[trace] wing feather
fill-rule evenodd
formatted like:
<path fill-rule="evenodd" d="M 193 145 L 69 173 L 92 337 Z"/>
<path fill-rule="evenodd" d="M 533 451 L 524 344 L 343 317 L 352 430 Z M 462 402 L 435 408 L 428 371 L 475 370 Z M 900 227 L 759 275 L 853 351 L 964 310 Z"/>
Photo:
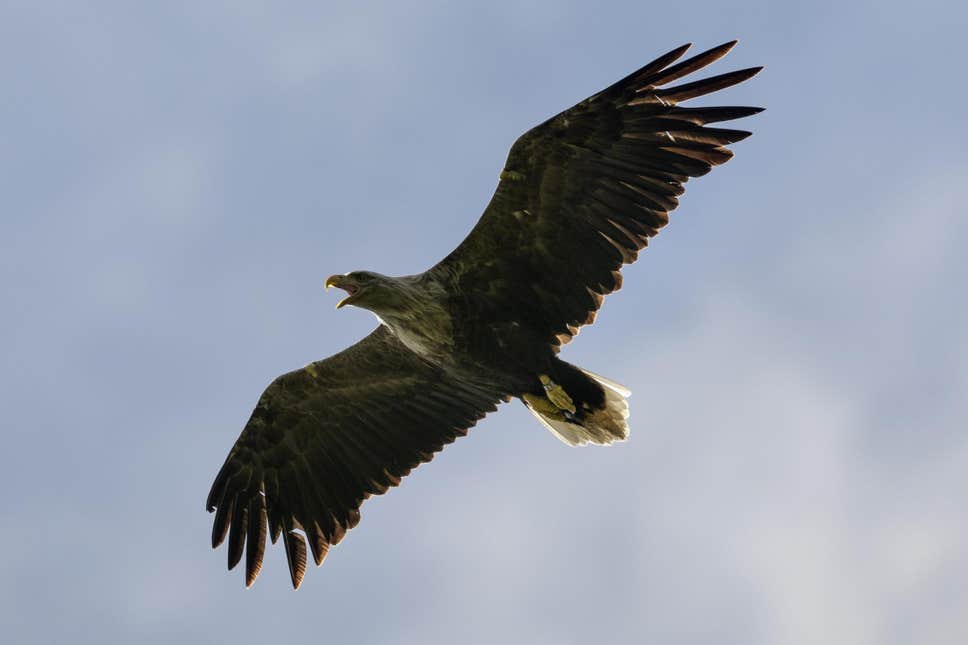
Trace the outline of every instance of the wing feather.
<path fill-rule="evenodd" d="M 265 550 L 267 518 L 264 495 L 259 494 L 252 497 L 249 502 L 248 515 L 248 530 L 246 538 L 246 562 L 245 581 L 246 587 L 251 587 L 261 570 Z"/>

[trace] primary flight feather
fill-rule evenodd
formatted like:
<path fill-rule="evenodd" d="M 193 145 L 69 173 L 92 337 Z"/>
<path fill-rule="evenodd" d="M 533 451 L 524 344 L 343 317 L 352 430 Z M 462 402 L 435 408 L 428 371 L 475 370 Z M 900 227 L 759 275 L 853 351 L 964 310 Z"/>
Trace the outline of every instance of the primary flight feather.
<path fill-rule="evenodd" d="M 306 571 L 307 547 L 317 565 L 360 519 L 359 507 L 368 496 L 384 492 L 503 402 L 517 396 L 549 430 L 571 445 L 610 443 L 628 438 L 626 390 L 612 381 L 558 359 L 559 348 L 593 320 L 604 298 L 622 285 L 620 272 L 667 222 L 687 179 L 702 175 L 733 156 L 725 146 L 748 137 L 751 132 L 708 126 L 758 113 L 754 107 L 680 107 L 680 103 L 742 82 L 760 71 L 756 67 L 677 85 L 670 84 L 726 55 L 735 40 L 676 64 L 689 46 L 678 47 L 609 87 L 528 131 L 513 144 L 494 195 L 474 229 L 449 256 L 422 274 L 395 278 L 364 271 L 332 276 L 325 283 L 348 292 L 338 306 L 353 305 L 373 311 L 382 323 L 360 342 L 335 355 L 279 377 L 266 389 L 212 485 L 206 508 L 214 513 L 213 548 L 226 540 L 229 570 L 245 556 L 245 584 L 250 587 L 262 568 L 267 535 L 274 543 L 282 536 L 293 586 L 298 588 Z"/>

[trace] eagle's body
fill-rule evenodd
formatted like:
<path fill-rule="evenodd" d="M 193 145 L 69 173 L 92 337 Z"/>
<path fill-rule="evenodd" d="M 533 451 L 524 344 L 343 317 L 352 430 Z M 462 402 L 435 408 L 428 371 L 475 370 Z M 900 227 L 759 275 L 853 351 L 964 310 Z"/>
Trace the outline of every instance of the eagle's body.
<path fill-rule="evenodd" d="M 557 358 L 557 346 L 543 336 L 540 319 L 530 320 L 515 308 L 480 306 L 494 304 L 487 294 L 474 293 L 475 286 L 460 283 L 466 272 L 455 272 L 446 261 L 419 275 L 394 278 L 366 271 L 331 276 L 326 285 L 359 290 L 339 304 L 352 304 L 370 309 L 391 335 L 406 349 L 453 379 L 474 384 L 485 392 L 497 393 L 500 398 L 520 397 L 543 423 L 566 443 L 579 445 L 590 442 L 605 444 L 628 437 L 627 411 L 621 386 L 607 387 L 606 381 Z M 490 283 L 476 283 L 478 288 Z"/>
<path fill-rule="evenodd" d="M 739 83 L 759 71 L 757 67 L 668 88 L 663 86 L 722 57 L 735 43 L 728 43 L 673 66 L 687 47 L 679 48 L 526 133 L 513 145 L 494 196 L 473 231 L 449 256 L 422 274 L 395 278 L 364 271 L 329 277 L 326 283 L 350 294 L 337 305 L 351 304 L 371 310 L 382 323 L 367 337 L 340 353 L 279 377 L 266 389 L 212 486 L 207 505 L 214 512 L 213 547 L 228 537 L 229 568 L 240 562 L 246 542 L 246 585 L 253 583 L 261 568 L 267 534 L 274 541 L 283 534 L 293 584 L 298 587 L 305 570 L 307 541 L 317 564 L 359 519 L 359 508 L 365 497 L 385 491 L 503 401 L 518 397 L 544 425 L 569 445 L 608 444 L 628 437 L 627 389 L 558 358 L 559 348 L 593 320 L 605 296 L 621 287 L 621 265 L 630 262 L 667 221 L 687 178 L 700 175 L 732 157 L 724 145 L 744 139 L 750 132 L 709 127 L 705 124 L 745 117 L 761 110 L 743 107 L 679 108 L 679 102 Z"/>

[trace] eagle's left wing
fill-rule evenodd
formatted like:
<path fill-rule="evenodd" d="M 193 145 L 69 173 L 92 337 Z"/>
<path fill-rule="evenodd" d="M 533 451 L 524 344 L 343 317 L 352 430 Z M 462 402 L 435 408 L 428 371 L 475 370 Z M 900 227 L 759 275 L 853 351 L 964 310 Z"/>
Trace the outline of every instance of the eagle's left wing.
<path fill-rule="evenodd" d="M 746 138 L 751 132 L 707 126 L 758 113 L 759 107 L 683 107 L 678 104 L 739 83 L 756 74 L 760 68 L 750 68 L 677 85 L 669 85 L 723 57 L 736 42 L 730 42 L 676 64 L 689 45 L 677 48 L 609 87 L 524 133 L 511 148 L 495 194 L 474 229 L 449 256 L 431 270 L 454 285 L 454 292 L 463 295 L 468 319 L 481 323 L 517 321 L 538 332 L 554 346 L 568 341 L 582 325 L 592 322 L 604 296 L 621 287 L 620 267 L 635 260 L 638 252 L 667 223 L 688 178 L 702 175 L 733 156 L 726 146 Z"/>
<path fill-rule="evenodd" d="M 427 460 L 495 408 L 504 395 L 488 387 L 455 376 L 418 358 L 382 325 L 364 339 L 336 355 L 278 377 L 265 391 L 214 481 L 207 502 L 208 511 L 216 511 L 211 542 L 215 548 L 228 536 L 228 565 L 231 570 L 246 552 L 245 583 L 251 586 L 262 567 L 267 531 L 274 543 L 282 533 L 293 586 L 298 587 L 306 569 L 306 538 L 317 565 L 321 564 L 329 548 L 360 520 L 359 508 L 364 499 L 396 485 L 414 468 Z"/>

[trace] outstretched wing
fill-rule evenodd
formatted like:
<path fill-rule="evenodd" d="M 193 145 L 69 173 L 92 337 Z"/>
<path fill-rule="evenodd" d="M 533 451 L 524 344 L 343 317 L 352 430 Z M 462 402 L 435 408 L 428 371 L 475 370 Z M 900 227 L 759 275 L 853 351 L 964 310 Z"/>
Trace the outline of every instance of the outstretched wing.
<path fill-rule="evenodd" d="M 245 546 L 245 583 L 250 587 L 261 570 L 267 532 L 274 543 L 282 533 L 293 586 L 300 585 L 306 566 L 306 539 L 317 565 L 321 564 L 331 544 L 336 544 L 360 519 L 359 506 L 368 496 L 385 492 L 418 465 L 427 460 L 497 406 L 502 395 L 433 367 L 408 350 L 382 325 L 367 337 L 340 353 L 279 377 L 263 393 L 252 415 L 213 483 L 206 509 L 215 512 L 212 540 L 214 549 L 228 536 L 228 566 L 231 570 L 240 560 Z"/>
<path fill-rule="evenodd" d="M 605 296 L 621 287 L 620 267 L 635 260 L 638 252 L 667 223 L 688 178 L 702 175 L 733 156 L 724 146 L 745 139 L 751 132 L 705 126 L 758 113 L 761 107 L 678 107 L 680 102 L 741 83 L 762 68 L 746 69 L 672 87 L 664 86 L 719 59 L 733 47 L 735 40 L 672 66 L 690 45 L 673 50 L 608 88 L 528 131 L 513 144 L 494 196 L 474 229 L 455 251 L 433 269 L 451 280 L 477 320 L 515 317 L 546 336 L 554 346 L 568 341 L 583 324 L 591 323 Z"/>

